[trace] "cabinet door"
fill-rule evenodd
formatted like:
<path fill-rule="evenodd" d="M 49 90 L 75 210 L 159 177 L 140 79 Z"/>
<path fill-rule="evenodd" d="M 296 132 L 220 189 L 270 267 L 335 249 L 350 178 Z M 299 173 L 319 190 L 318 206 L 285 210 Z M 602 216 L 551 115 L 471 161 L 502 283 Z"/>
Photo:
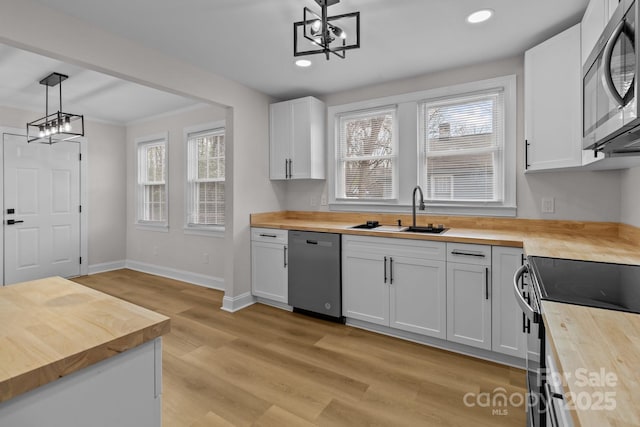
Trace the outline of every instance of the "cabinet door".
<path fill-rule="evenodd" d="M 281 102 L 270 105 L 270 179 L 287 179 L 289 172 L 287 163 L 290 157 L 290 148 L 292 137 L 292 125 L 291 104 L 288 102 Z"/>
<path fill-rule="evenodd" d="M 252 263 L 252 295 L 279 302 L 287 303 L 288 301 L 287 252 L 287 245 L 253 241 L 252 244 L 252 251 L 251 255 Z"/>
<path fill-rule="evenodd" d="M 447 262 L 447 340 L 489 350 L 491 349 L 491 299 L 489 282 L 490 278 L 490 268 L 480 265 L 472 265 Z"/>
<path fill-rule="evenodd" d="M 501 247 L 493 246 L 492 252 L 492 350 L 501 353 L 517 357 L 524 358 L 526 350 L 526 334 L 523 313 L 516 300 L 513 287 L 513 277 L 515 272 L 522 264 L 523 251 L 518 248 Z"/>
<path fill-rule="evenodd" d="M 389 261 L 390 277 L 390 326 L 396 328 L 425 335 L 446 339 L 446 263 L 442 261 L 435 261 L 392 256 Z"/>
<path fill-rule="evenodd" d="M 385 265 L 384 256 L 379 254 L 356 251 L 344 251 L 342 269 L 343 277 L 343 284 L 342 288 L 343 294 L 343 316 L 386 326 L 389 326 L 389 290 L 387 282 L 389 281 L 388 270 L 385 276 Z"/>
<path fill-rule="evenodd" d="M 311 108 L 310 98 L 308 97 L 293 102 L 291 107 L 293 134 L 290 150 L 291 168 L 291 179 L 306 179 L 311 177 L 311 173 L 310 156 L 311 158 L 310 135 L 311 130 L 310 126 Z"/>
<path fill-rule="evenodd" d="M 525 138 L 527 143 L 525 157 L 528 170 L 543 170 L 568 167 L 582 166 L 581 84 L 580 37 L 580 23 L 535 47 L 525 52 Z"/>

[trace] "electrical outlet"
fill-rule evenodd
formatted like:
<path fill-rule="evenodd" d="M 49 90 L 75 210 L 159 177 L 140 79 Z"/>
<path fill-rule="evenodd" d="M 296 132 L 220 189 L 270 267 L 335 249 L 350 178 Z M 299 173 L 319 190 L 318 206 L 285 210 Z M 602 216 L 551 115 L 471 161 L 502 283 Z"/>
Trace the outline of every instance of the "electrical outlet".
<path fill-rule="evenodd" d="M 555 211 L 555 202 L 553 197 L 549 198 L 542 198 L 541 209 L 542 213 L 554 213 Z"/>
<path fill-rule="evenodd" d="M 317 205 L 317 200 L 313 195 L 311 196 L 310 197 L 310 206 L 312 207 L 316 207 Z"/>
<path fill-rule="evenodd" d="M 320 200 L 320 205 L 322 206 L 326 206 L 327 204 L 327 195 L 323 193 Z"/>

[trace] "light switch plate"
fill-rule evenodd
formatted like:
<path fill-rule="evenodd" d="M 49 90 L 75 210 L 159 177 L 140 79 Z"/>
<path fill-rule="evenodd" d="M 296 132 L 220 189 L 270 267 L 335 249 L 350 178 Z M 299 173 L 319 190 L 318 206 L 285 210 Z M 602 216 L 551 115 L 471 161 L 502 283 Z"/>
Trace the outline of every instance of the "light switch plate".
<path fill-rule="evenodd" d="M 554 213 L 555 211 L 555 202 L 554 198 L 550 197 L 552 198 L 542 198 L 541 209 L 542 213 Z"/>

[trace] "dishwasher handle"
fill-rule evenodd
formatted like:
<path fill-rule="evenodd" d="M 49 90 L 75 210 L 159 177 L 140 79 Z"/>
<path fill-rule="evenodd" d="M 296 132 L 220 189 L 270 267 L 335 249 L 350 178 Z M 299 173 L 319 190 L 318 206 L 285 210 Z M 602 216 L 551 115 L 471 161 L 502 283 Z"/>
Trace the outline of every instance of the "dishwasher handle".
<path fill-rule="evenodd" d="M 306 240 L 306 242 L 307 244 L 316 245 L 318 244 L 318 241 L 314 240 Z"/>

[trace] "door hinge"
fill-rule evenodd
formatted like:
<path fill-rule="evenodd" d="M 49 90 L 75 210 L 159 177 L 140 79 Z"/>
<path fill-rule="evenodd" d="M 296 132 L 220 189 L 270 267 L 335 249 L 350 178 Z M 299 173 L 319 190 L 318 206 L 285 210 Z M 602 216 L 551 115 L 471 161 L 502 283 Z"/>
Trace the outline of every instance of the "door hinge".
<path fill-rule="evenodd" d="M 82 155 L 83 154 L 79 153 L 79 161 L 82 161 Z"/>
<path fill-rule="evenodd" d="M 79 257 L 79 264 L 82 264 L 82 257 Z"/>
<path fill-rule="evenodd" d="M 82 207 L 83 206 L 79 205 L 79 210 L 80 214 L 82 211 Z"/>

